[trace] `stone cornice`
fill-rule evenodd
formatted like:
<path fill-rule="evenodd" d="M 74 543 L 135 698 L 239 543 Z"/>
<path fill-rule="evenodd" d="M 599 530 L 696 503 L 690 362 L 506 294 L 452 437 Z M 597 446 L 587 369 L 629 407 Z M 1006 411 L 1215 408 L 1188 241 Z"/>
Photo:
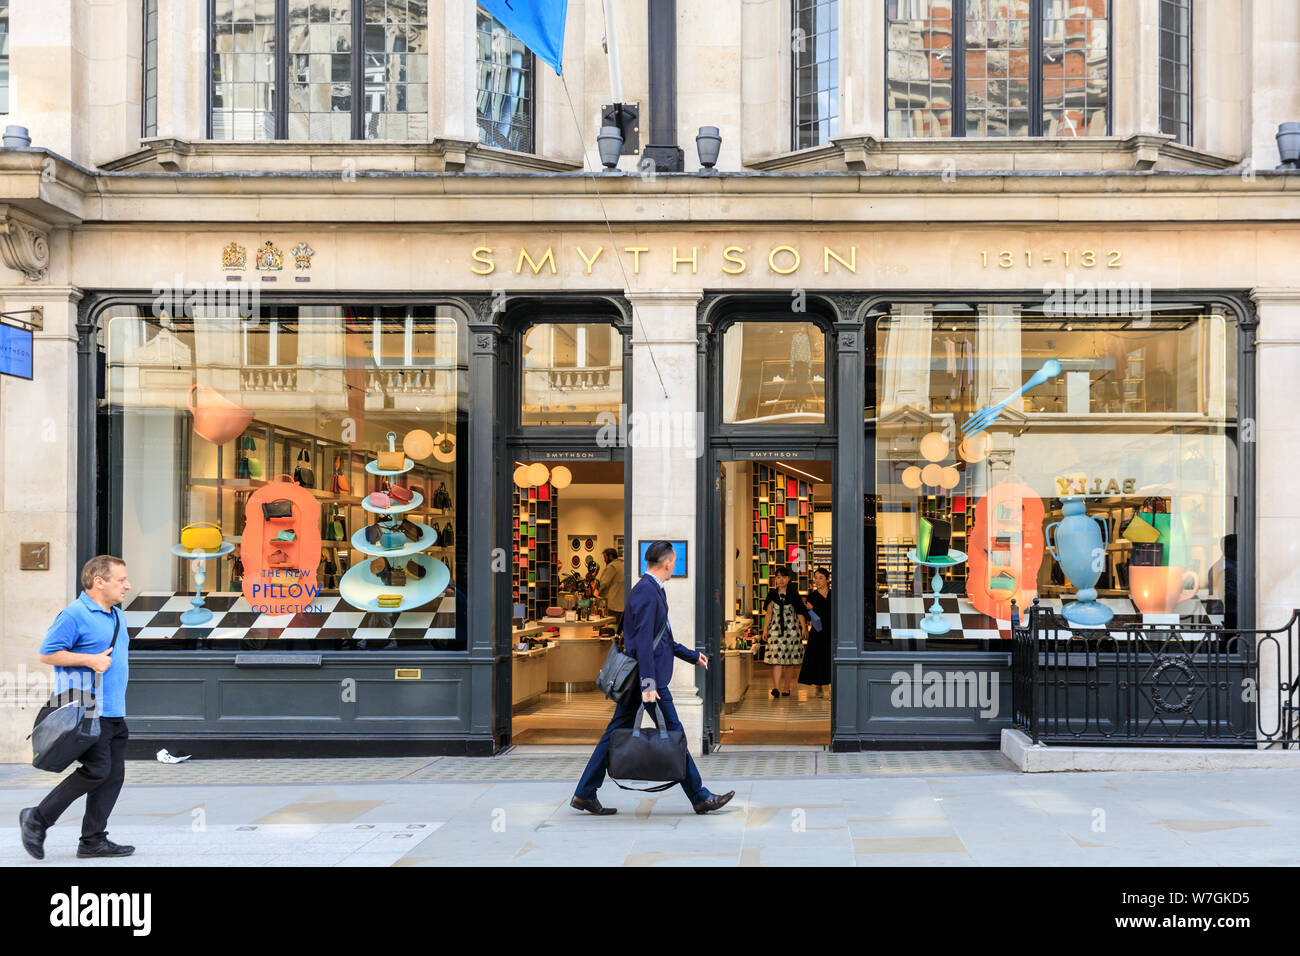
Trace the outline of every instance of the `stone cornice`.
<path fill-rule="evenodd" d="M 578 172 L 466 173 L 359 170 L 346 176 L 339 171 L 166 172 L 160 169 L 120 172 L 89 170 L 43 149 L 0 150 L 0 192 L 11 204 L 53 227 L 92 225 L 190 228 L 199 223 L 341 223 L 366 228 L 395 222 L 466 228 L 548 226 L 558 223 L 603 226 L 604 217 L 640 228 L 782 223 L 866 225 L 911 225 L 1103 222 L 1158 224 L 1300 221 L 1300 172 L 1258 171 L 1248 177 L 1235 170 L 1139 171 L 1026 171 L 744 172 L 661 174 L 645 181 L 633 173 L 591 174 Z"/>

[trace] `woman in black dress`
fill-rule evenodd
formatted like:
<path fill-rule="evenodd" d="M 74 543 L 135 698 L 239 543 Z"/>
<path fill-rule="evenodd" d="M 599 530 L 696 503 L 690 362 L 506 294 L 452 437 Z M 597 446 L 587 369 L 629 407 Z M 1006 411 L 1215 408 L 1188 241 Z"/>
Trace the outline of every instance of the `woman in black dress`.
<path fill-rule="evenodd" d="M 825 688 L 831 683 L 832 661 L 832 613 L 833 601 L 829 585 L 830 574 L 823 566 L 813 572 L 813 587 L 808 594 L 807 604 L 820 620 L 820 629 L 809 627 L 808 640 L 798 681 L 802 684 L 815 686 L 816 696 L 823 697 Z"/>

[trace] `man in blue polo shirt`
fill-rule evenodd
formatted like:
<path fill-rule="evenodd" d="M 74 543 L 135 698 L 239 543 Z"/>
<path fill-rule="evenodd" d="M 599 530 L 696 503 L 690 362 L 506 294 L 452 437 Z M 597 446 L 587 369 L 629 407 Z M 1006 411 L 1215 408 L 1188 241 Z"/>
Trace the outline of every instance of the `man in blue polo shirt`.
<path fill-rule="evenodd" d="M 107 839 L 107 822 L 124 782 L 125 750 L 128 734 L 125 718 L 125 695 L 129 677 L 128 636 L 118 606 L 131 588 L 124 561 L 116 557 L 101 554 L 87 562 L 81 571 L 82 594 L 57 616 L 40 646 L 40 661 L 55 666 L 55 690 L 59 692 L 75 687 L 93 691 L 95 674 L 103 674 L 99 708 L 101 737 L 80 757 L 81 767 L 58 784 L 37 807 L 23 809 L 19 816 L 21 839 L 26 850 L 37 859 L 43 859 L 45 833 L 76 798 L 87 796 L 77 857 L 129 856 L 135 848 L 116 844 Z"/>

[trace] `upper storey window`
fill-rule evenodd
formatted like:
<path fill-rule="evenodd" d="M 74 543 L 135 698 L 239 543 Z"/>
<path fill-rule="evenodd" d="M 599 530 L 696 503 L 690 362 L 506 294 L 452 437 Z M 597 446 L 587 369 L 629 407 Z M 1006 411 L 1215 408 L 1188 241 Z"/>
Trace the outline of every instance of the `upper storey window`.
<path fill-rule="evenodd" d="M 887 132 L 890 137 L 988 136 L 1101 136 L 1109 132 L 1109 0 L 888 0 L 886 66 Z"/>
<path fill-rule="evenodd" d="M 522 42 L 480 6 L 477 10 L 477 51 L 476 55 L 478 140 L 485 145 L 522 152 L 533 152 L 535 148 L 535 58 Z"/>
<path fill-rule="evenodd" d="M 838 0 L 791 0 L 792 14 L 791 58 L 792 76 L 792 148 L 797 150 L 827 144 L 838 132 Z"/>
<path fill-rule="evenodd" d="M 211 30 L 211 138 L 233 140 L 427 140 L 428 131 L 428 0 L 213 0 Z"/>

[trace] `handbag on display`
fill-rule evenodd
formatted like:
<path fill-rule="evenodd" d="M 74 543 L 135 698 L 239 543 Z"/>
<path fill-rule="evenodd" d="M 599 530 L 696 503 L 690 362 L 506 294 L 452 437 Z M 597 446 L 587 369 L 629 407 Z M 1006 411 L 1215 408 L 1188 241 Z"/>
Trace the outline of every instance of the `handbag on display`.
<path fill-rule="evenodd" d="M 281 529 L 274 537 L 271 541 L 278 541 L 291 542 L 295 540 L 296 535 L 294 531 L 289 529 Z"/>
<path fill-rule="evenodd" d="M 388 560 L 382 557 L 378 557 L 369 562 L 368 568 L 373 575 L 379 576 L 387 572 L 389 568 Z"/>
<path fill-rule="evenodd" d="M 386 550 L 399 550 L 406 546 L 406 537 L 400 531 L 384 529 L 381 534 L 380 547 Z"/>
<path fill-rule="evenodd" d="M 390 568 L 386 581 L 387 585 L 393 587 L 405 587 L 406 583 L 406 573 L 404 569 L 398 568 Z"/>
<path fill-rule="evenodd" d="M 387 509 L 392 506 L 392 501 L 389 495 L 382 491 L 376 491 L 367 496 L 367 503 L 376 508 Z"/>
<path fill-rule="evenodd" d="M 383 531 L 382 526 L 378 522 L 367 525 L 364 534 L 367 543 L 374 545 L 379 544 Z"/>
<path fill-rule="evenodd" d="M 396 449 L 396 433 L 391 431 L 387 433 L 388 445 L 388 450 L 378 452 L 376 468 L 381 471 L 399 472 L 405 470 L 405 452 Z"/>
<path fill-rule="evenodd" d="M 404 518 L 400 523 L 394 526 L 394 530 L 401 532 L 406 539 L 414 543 L 422 539 L 422 533 L 420 526 Z"/>
<path fill-rule="evenodd" d="M 337 494 L 344 495 L 350 494 L 350 483 L 342 468 L 342 456 L 336 456 L 334 464 L 334 472 L 331 482 L 331 492 Z"/>
<path fill-rule="evenodd" d="M 608 762 L 608 775 L 621 789 L 657 792 L 671 788 L 686 776 L 689 758 L 684 730 L 668 730 L 661 707 L 654 707 L 655 728 L 641 728 L 641 720 L 646 708 L 644 704 L 638 710 L 632 727 L 616 729 L 611 734 Z M 620 777 L 625 779 L 647 781 L 668 781 L 655 787 L 625 787 L 618 781 Z"/>
<path fill-rule="evenodd" d="M 305 449 L 299 453 L 293 477 L 296 482 L 304 487 L 309 488 L 314 487 L 315 480 L 314 471 L 311 466 L 310 457 Z"/>
<path fill-rule="evenodd" d="M 242 456 L 237 459 L 236 478 L 251 478 L 252 474 L 249 459 Z"/>
<path fill-rule="evenodd" d="M 438 489 L 434 492 L 431 504 L 434 509 L 446 511 L 451 508 L 451 500 L 445 482 L 440 482 Z"/>
<path fill-rule="evenodd" d="M 392 501 L 396 502 L 403 505 L 410 504 L 413 499 L 413 496 L 410 490 L 402 486 L 394 485 L 388 489 L 388 495 Z"/>
<path fill-rule="evenodd" d="M 377 607 L 388 609 L 395 609 L 401 606 L 402 596 L 397 594 L 380 594 L 376 601 Z"/>
<path fill-rule="evenodd" d="M 220 550 L 223 542 L 222 532 L 220 526 L 211 522 L 197 522 L 185 526 L 181 533 L 181 545 L 186 551 L 193 552 L 201 551 L 208 552 L 216 552 Z"/>
<path fill-rule="evenodd" d="M 449 520 L 443 527 L 439 535 L 442 546 L 447 547 L 454 547 L 454 529 L 452 524 Z"/>
<path fill-rule="evenodd" d="M 268 556 L 267 561 L 269 565 L 285 565 L 288 561 L 288 555 L 282 550 L 276 549 Z"/>
<path fill-rule="evenodd" d="M 262 503 L 263 518 L 267 520 L 283 520 L 292 518 L 292 503 L 286 499 L 277 500 Z"/>
<path fill-rule="evenodd" d="M 406 573 L 417 580 L 423 579 L 427 573 L 427 569 L 421 564 L 413 558 L 405 566 Z"/>

